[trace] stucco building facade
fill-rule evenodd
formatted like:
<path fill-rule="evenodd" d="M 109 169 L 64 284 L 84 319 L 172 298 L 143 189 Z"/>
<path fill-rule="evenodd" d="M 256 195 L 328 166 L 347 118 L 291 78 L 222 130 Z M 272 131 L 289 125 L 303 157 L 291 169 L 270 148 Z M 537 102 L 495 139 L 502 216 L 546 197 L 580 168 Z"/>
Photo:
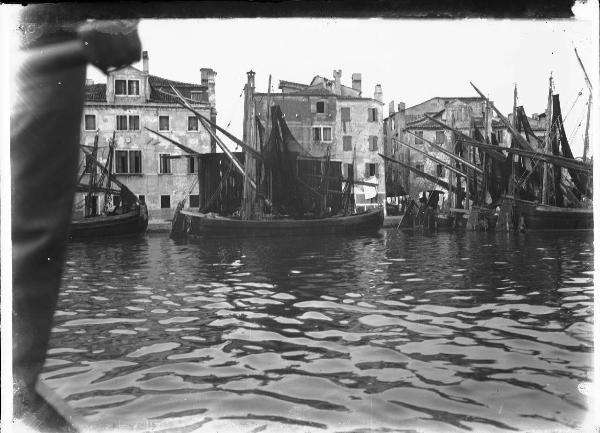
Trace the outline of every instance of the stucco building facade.
<path fill-rule="evenodd" d="M 377 184 L 375 188 L 362 185 L 355 185 L 355 202 L 358 210 L 362 210 L 379 206 L 385 202 L 385 176 L 383 162 L 377 153 L 383 153 L 383 97 L 380 84 L 376 86 L 372 98 L 363 96 L 361 74 L 352 74 L 352 86 L 341 85 L 342 70 L 333 70 L 333 80 L 316 75 L 308 85 L 283 80 L 279 82 L 280 93 L 254 93 L 257 115 L 262 123 L 266 125 L 269 106 L 279 105 L 286 121 L 293 135 L 311 156 L 325 156 L 328 151 L 332 160 L 342 162 L 342 176 L 353 175 L 355 180 L 368 181 Z"/>
<path fill-rule="evenodd" d="M 187 98 L 195 109 L 208 118 L 216 122 L 215 93 L 215 82 L 216 72 L 209 68 L 202 68 L 199 75 L 200 83 L 186 83 L 162 78 L 149 74 L 149 54 L 143 51 L 143 70 L 128 67 L 109 73 L 105 83 L 96 84 L 87 81 L 81 130 L 81 142 L 91 152 L 95 137 L 98 133 L 98 148 L 97 159 L 105 165 L 109 149 L 109 143 L 114 135 L 114 153 L 111 171 L 147 205 L 150 219 L 170 219 L 179 200 L 186 199 L 186 206 L 197 206 L 198 199 L 197 168 L 196 159 L 168 141 L 145 129 L 150 128 L 200 153 L 215 152 L 215 144 L 206 130 L 188 110 L 179 106 L 173 98 L 160 92 L 171 92 L 171 85 Z M 75 199 L 75 215 L 84 213 L 84 193 L 78 193 Z M 103 209 L 103 194 L 97 194 L 96 212 L 101 213 Z M 81 156 L 81 173 L 91 170 L 82 151 Z M 89 175 L 84 174 L 80 183 L 85 184 L 89 181 Z"/>

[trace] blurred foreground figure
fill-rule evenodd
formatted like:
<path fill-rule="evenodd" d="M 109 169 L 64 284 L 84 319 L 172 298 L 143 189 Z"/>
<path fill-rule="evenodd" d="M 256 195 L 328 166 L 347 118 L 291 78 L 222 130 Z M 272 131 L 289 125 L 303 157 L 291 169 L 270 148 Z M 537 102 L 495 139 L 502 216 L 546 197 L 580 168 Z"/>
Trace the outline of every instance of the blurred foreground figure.
<path fill-rule="evenodd" d="M 60 284 L 73 203 L 79 156 L 79 135 L 83 105 L 86 65 L 90 62 L 105 72 L 112 68 L 120 68 L 140 59 L 141 50 L 136 21 L 94 21 L 81 23 L 84 17 L 77 17 L 78 22 L 64 20 L 57 16 L 31 23 L 28 18 L 36 13 L 36 6 L 24 8 L 21 27 L 25 35 L 22 46 L 24 59 L 17 72 L 16 94 L 11 119 L 13 309 L 13 352 L 14 416 L 39 431 L 70 431 L 74 429 L 35 392 L 36 382 L 44 364 Z M 69 5 L 69 16 L 77 15 L 77 5 Z"/>

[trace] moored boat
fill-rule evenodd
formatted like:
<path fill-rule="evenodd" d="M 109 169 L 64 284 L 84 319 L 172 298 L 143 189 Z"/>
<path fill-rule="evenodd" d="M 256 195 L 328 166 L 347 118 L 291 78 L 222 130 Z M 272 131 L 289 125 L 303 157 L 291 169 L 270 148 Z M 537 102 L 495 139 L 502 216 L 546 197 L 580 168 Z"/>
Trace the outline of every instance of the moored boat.
<path fill-rule="evenodd" d="M 505 200 L 514 207 L 514 211 L 518 222 L 518 229 L 522 231 L 529 230 L 593 230 L 593 208 L 559 207 L 516 198 L 506 195 Z"/>
<path fill-rule="evenodd" d="M 135 209 L 121 214 L 93 216 L 72 221 L 70 228 L 69 236 L 71 239 L 92 238 L 111 236 L 129 236 L 142 234 L 146 231 L 148 223 L 148 214 L 146 204 L 140 203 Z"/>
<path fill-rule="evenodd" d="M 331 234 L 358 233 L 370 233 L 378 231 L 383 226 L 383 209 L 378 209 L 356 214 L 343 216 L 343 215 L 324 218 L 304 219 L 278 218 L 258 220 L 244 220 L 240 218 L 224 217 L 213 214 L 206 214 L 184 210 L 177 210 L 173 219 L 172 235 L 188 235 L 193 237 L 208 236 L 231 237 L 245 236 L 249 237 L 264 236 L 322 235 Z"/>

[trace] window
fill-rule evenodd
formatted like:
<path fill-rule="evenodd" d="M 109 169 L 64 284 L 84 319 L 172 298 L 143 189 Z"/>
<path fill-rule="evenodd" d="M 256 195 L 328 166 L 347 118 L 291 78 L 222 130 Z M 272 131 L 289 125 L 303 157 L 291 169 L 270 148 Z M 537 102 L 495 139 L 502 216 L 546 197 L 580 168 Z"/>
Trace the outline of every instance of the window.
<path fill-rule="evenodd" d="M 115 172 L 119 174 L 142 174 L 142 155 L 140 150 L 117 150 L 115 153 Z"/>
<path fill-rule="evenodd" d="M 317 127 L 314 127 L 313 130 L 313 141 L 317 142 L 320 141 L 321 141 L 321 128 Z"/>
<path fill-rule="evenodd" d="M 436 144 L 443 144 L 445 141 L 445 136 L 444 131 L 436 131 Z"/>
<path fill-rule="evenodd" d="M 139 80 L 135 80 L 115 79 L 115 95 L 139 95 L 140 90 L 139 89 Z"/>
<path fill-rule="evenodd" d="M 193 101 L 200 102 L 202 101 L 202 96 L 203 92 L 199 91 L 191 91 L 190 95 L 190 99 Z"/>
<path fill-rule="evenodd" d="M 437 177 L 444 177 L 444 168 L 445 168 L 442 164 L 438 164 L 437 163 L 436 170 Z"/>
<path fill-rule="evenodd" d="M 145 195 L 139 195 L 138 197 L 140 202 L 143 204 L 146 204 Z"/>
<path fill-rule="evenodd" d="M 331 127 L 313 127 L 313 141 L 318 142 L 331 142 L 332 138 Z"/>
<path fill-rule="evenodd" d="M 344 122 L 349 121 L 351 120 L 350 113 L 350 107 L 342 107 L 341 110 L 341 121 Z"/>
<path fill-rule="evenodd" d="M 140 174 L 142 173 L 142 160 L 141 151 L 137 150 L 131 150 L 133 151 L 129 151 L 129 173 Z"/>
<path fill-rule="evenodd" d="M 376 176 L 378 175 L 378 171 L 377 169 L 378 164 L 374 163 L 366 163 L 365 166 L 365 176 L 368 177 Z"/>
<path fill-rule="evenodd" d="M 127 95 L 126 80 L 122 80 L 116 79 L 115 82 L 115 95 Z"/>
<path fill-rule="evenodd" d="M 196 163 L 196 157 L 194 156 L 188 156 L 188 173 L 193 174 L 191 173 L 196 173 L 196 166 L 195 161 Z"/>
<path fill-rule="evenodd" d="M 497 141 L 500 143 L 504 142 L 503 141 L 503 130 L 498 130 L 496 131 L 497 137 Z"/>
<path fill-rule="evenodd" d="M 189 207 L 193 207 L 194 208 L 199 207 L 200 204 L 199 199 L 199 195 L 190 195 L 189 198 Z"/>
<path fill-rule="evenodd" d="M 416 131 L 415 133 L 417 137 L 415 137 L 415 144 L 423 144 L 423 131 Z"/>
<path fill-rule="evenodd" d="M 316 112 L 319 113 L 325 113 L 325 103 L 324 101 L 320 101 L 316 103 Z"/>
<path fill-rule="evenodd" d="M 96 116 L 94 115 L 85 115 L 84 122 L 85 126 L 85 130 L 96 130 Z"/>
<path fill-rule="evenodd" d="M 159 116 L 159 131 L 169 131 L 169 116 Z"/>
<path fill-rule="evenodd" d="M 378 113 L 377 108 L 369 108 L 368 111 L 368 121 L 370 122 L 374 122 L 378 121 Z"/>
<path fill-rule="evenodd" d="M 116 129 L 119 130 L 127 130 L 128 128 L 128 121 L 127 116 L 123 115 L 117 115 L 116 118 Z"/>
<path fill-rule="evenodd" d="M 352 136 L 343 136 L 342 141 L 343 139 L 343 151 L 352 151 Z"/>
<path fill-rule="evenodd" d="M 423 172 L 424 170 L 424 164 L 422 163 L 416 163 L 415 166 L 415 168 L 419 171 Z"/>
<path fill-rule="evenodd" d="M 131 95 L 139 95 L 139 80 L 128 80 L 128 94 Z"/>
<path fill-rule="evenodd" d="M 198 118 L 194 116 L 189 116 L 188 119 L 188 131 L 198 131 Z"/>
<path fill-rule="evenodd" d="M 133 130 L 136 131 L 140 130 L 140 126 L 139 115 L 130 115 L 129 118 L 129 130 Z"/>
<path fill-rule="evenodd" d="M 128 151 L 118 150 L 115 153 L 115 172 L 124 174 L 128 173 Z"/>
<path fill-rule="evenodd" d="M 376 136 L 369 136 L 369 150 L 372 151 L 376 151 L 378 148 L 378 137 Z"/>
<path fill-rule="evenodd" d="M 345 179 L 349 179 L 353 178 L 353 164 L 347 163 L 343 163 L 342 168 L 342 173 Z"/>
<path fill-rule="evenodd" d="M 162 174 L 171 174 L 170 155 L 168 154 L 160 154 L 159 157 L 160 161 L 159 173 Z"/>
<path fill-rule="evenodd" d="M 161 195 L 161 209 L 170 208 L 170 195 Z"/>

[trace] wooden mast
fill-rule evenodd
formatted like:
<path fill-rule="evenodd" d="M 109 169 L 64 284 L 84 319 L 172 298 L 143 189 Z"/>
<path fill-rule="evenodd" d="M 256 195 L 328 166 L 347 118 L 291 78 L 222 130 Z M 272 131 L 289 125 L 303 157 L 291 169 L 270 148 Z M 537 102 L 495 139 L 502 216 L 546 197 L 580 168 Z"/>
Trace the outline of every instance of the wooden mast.
<path fill-rule="evenodd" d="M 550 153 L 551 140 L 550 136 L 552 129 L 552 88 L 553 82 L 552 75 L 550 75 L 549 80 L 549 84 L 548 99 L 546 113 L 546 122 L 547 122 L 545 135 L 544 148 L 544 153 Z M 548 204 L 548 182 L 549 168 L 548 164 L 544 164 L 543 167 L 542 189 L 541 204 Z"/>
<path fill-rule="evenodd" d="M 256 179 L 256 161 L 249 152 L 246 152 L 244 166 L 244 183 L 241 214 L 243 220 L 249 220 L 258 219 L 257 198 L 256 191 L 250 186 L 250 179 Z M 252 70 L 247 73 L 247 82 L 245 88 L 244 123 L 243 136 L 243 141 L 256 151 L 257 149 L 256 125 L 255 120 L 256 114 L 254 98 L 255 80 L 255 74 Z"/>
<path fill-rule="evenodd" d="M 94 205 L 93 198 L 93 192 L 96 188 L 96 167 L 92 165 L 91 170 L 89 174 L 89 189 L 85 199 L 85 216 L 94 216 L 96 213 L 96 209 Z M 92 158 L 96 159 L 97 157 L 99 134 L 97 130 L 94 140 L 94 143 L 92 153 Z M 86 167 L 88 162 L 86 157 Z"/>

